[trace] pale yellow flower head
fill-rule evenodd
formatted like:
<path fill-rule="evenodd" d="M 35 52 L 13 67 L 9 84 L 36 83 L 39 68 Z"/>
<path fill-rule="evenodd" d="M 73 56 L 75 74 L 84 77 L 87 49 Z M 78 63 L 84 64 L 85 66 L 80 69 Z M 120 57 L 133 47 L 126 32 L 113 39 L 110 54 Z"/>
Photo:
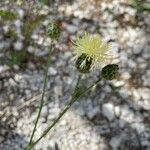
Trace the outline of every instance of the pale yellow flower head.
<path fill-rule="evenodd" d="M 110 55 L 108 54 L 111 48 L 112 47 L 105 42 L 103 40 L 100 36 L 101 35 L 92 35 L 86 32 L 81 38 L 79 37 L 77 37 L 76 42 L 73 42 L 73 48 L 75 49 L 74 53 L 75 55 L 75 59 L 77 59 L 83 55 L 84 54 L 84 61 L 80 64 L 81 66 L 79 67 L 83 67 L 86 63 L 86 61 L 91 61 L 90 71 L 92 69 L 99 68 L 103 67 L 108 61 L 110 57 Z"/>

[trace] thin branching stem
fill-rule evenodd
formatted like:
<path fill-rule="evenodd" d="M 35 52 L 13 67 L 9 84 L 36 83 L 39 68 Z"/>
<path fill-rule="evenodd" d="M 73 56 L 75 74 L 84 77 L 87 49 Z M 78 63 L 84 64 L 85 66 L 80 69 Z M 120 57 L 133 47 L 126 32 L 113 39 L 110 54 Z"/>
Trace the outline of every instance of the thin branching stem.
<path fill-rule="evenodd" d="M 47 85 L 48 75 L 48 69 L 50 65 L 51 61 L 51 54 L 53 50 L 54 46 L 52 42 L 50 49 L 48 59 L 47 64 L 44 75 L 45 76 L 44 81 L 43 89 L 42 94 L 40 105 L 37 117 L 34 127 L 33 131 L 32 132 L 28 146 L 29 147 L 32 143 L 33 139 L 37 126 L 41 113 L 44 102 L 44 98 Z"/>
<path fill-rule="evenodd" d="M 43 133 L 35 142 L 31 143 L 31 145 L 28 150 L 30 150 L 44 137 L 48 134 L 48 133 L 55 125 L 63 116 L 67 111 L 74 103 L 74 102 L 78 101 L 81 97 L 93 87 L 98 84 L 101 80 L 102 79 L 99 79 L 90 86 L 86 89 L 80 94 L 76 97 L 72 96 L 72 98 L 70 102 L 68 104 L 56 119 Z M 75 88 L 76 89 L 79 83 L 79 79 Z"/>

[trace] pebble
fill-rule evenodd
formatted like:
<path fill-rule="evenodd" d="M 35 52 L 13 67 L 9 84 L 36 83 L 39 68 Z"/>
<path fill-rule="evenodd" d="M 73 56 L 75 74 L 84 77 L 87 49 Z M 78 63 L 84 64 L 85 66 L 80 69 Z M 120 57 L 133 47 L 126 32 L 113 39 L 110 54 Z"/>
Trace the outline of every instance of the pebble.
<path fill-rule="evenodd" d="M 22 9 L 18 9 L 18 13 L 21 19 L 24 17 L 25 13 L 26 12 Z"/>
<path fill-rule="evenodd" d="M 140 54 L 141 53 L 143 49 L 143 45 L 135 44 L 134 46 L 133 53 L 136 54 Z"/>
<path fill-rule="evenodd" d="M 48 71 L 49 75 L 56 75 L 57 74 L 57 70 L 53 67 L 49 67 Z"/>
<path fill-rule="evenodd" d="M 114 84 L 115 87 L 119 87 L 124 85 L 124 81 L 115 81 Z"/>
<path fill-rule="evenodd" d="M 81 23 L 80 22 L 79 19 L 75 18 L 73 20 L 72 18 L 72 23 L 77 26 Z"/>
<path fill-rule="evenodd" d="M 128 72 L 124 72 L 122 75 L 122 77 L 126 80 L 130 79 L 131 77 L 131 76 Z"/>
<path fill-rule="evenodd" d="M 9 82 L 10 85 L 16 87 L 17 85 L 17 84 L 11 77 L 8 82 Z"/>
<path fill-rule="evenodd" d="M 6 65 L 0 65 L 0 73 L 2 73 L 8 70 L 10 68 Z"/>
<path fill-rule="evenodd" d="M 120 106 L 115 106 L 114 109 L 115 114 L 118 118 L 119 117 L 121 113 Z"/>
<path fill-rule="evenodd" d="M 47 51 L 45 50 L 46 51 L 37 49 L 35 52 L 35 56 L 41 57 L 49 55 L 48 54 L 48 49 Z"/>
<path fill-rule="evenodd" d="M 42 45 L 44 41 L 44 38 L 43 37 L 39 37 L 37 43 L 37 44 Z"/>
<path fill-rule="evenodd" d="M 114 110 L 114 106 L 110 103 L 106 103 L 104 104 L 103 104 L 102 108 L 102 112 L 105 117 L 110 121 L 114 120 L 115 118 Z"/>
<path fill-rule="evenodd" d="M 38 14 L 41 15 L 48 15 L 49 13 L 49 9 L 45 4 L 42 9 L 38 11 Z"/>
<path fill-rule="evenodd" d="M 55 86 L 54 89 L 55 97 L 62 96 L 63 95 L 62 92 L 63 94 L 62 90 L 63 90 L 61 86 Z"/>
<path fill-rule="evenodd" d="M 23 46 L 23 43 L 20 41 L 18 41 L 13 44 L 14 45 L 14 49 L 19 51 L 22 50 Z"/>
<path fill-rule="evenodd" d="M 119 127 L 122 128 L 120 129 L 125 128 L 126 124 L 127 124 L 125 120 L 119 119 Z"/>
<path fill-rule="evenodd" d="M 130 106 L 124 105 L 125 106 L 121 107 L 121 114 L 120 118 L 128 122 L 129 123 L 135 122 L 134 121 L 135 115 L 133 111 L 128 107 Z"/>
<path fill-rule="evenodd" d="M 73 34 L 77 32 L 78 28 L 77 26 L 71 25 L 66 25 L 66 28 L 68 32 Z"/>
<path fill-rule="evenodd" d="M 88 118 L 91 119 L 97 114 L 100 113 L 100 109 L 98 105 L 96 108 L 95 106 L 95 108 L 90 110 L 87 114 Z"/>
<path fill-rule="evenodd" d="M 3 27 L 4 32 L 7 33 L 9 30 L 9 26 L 7 25 Z"/>
<path fill-rule="evenodd" d="M 117 136 L 116 137 L 112 137 L 109 143 L 110 143 L 110 146 L 115 149 L 119 147 L 121 143 L 121 137 Z"/>
<path fill-rule="evenodd" d="M 0 136 L 0 144 L 4 141 L 4 137 L 2 136 Z"/>
<path fill-rule="evenodd" d="M 5 43 L 4 42 L 0 42 L 0 50 L 1 50 L 5 47 Z"/>
<path fill-rule="evenodd" d="M 133 92 L 134 99 L 138 101 L 141 99 L 140 93 L 137 91 L 139 90 L 133 89 L 132 93 Z"/>
<path fill-rule="evenodd" d="M 22 27 L 22 22 L 19 20 L 15 20 L 15 22 L 14 23 L 18 31 L 19 30 L 20 30 L 21 25 Z"/>
<path fill-rule="evenodd" d="M 85 116 L 85 112 L 82 107 L 78 107 L 76 111 L 77 114 L 81 116 Z"/>
<path fill-rule="evenodd" d="M 128 63 L 129 67 L 134 68 L 136 68 L 137 65 L 136 65 L 135 61 L 134 61 L 130 59 L 129 58 Z"/>
<path fill-rule="evenodd" d="M 146 100 L 150 100 L 150 89 L 146 88 L 141 88 L 143 89 L 139 89 L 140 94 L 143 99 Z"/>
<path fill-rule="evenodd" d="M 29 51 L 27 52 L 34 53 L 35 52 L 35 48 L 33 46 L 29 46 L 27 50 Z"/>
<path fill-rule="evenodd" d="M 141 134 L 143 131 L 144 133 L 145 127 L 143 124 L 144 123 L 133 123 L 131 124 L 132 128 L 136 129 L 139 134 Z"/>

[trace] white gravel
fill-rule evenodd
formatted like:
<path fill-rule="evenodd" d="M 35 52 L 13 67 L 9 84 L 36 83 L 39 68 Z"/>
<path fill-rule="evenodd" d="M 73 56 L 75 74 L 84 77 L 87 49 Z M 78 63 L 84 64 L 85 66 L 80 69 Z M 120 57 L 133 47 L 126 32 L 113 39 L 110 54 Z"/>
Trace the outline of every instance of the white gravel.
<path fill-rule="evenodd" d="M 93 33 L 99 33 L 107 41 L 111 43 L 115 56 L 114 62 L 119 64 L 120 69 L 121 79 L 108 82 L 103 81 L 72 107 L 49 134 L 36 145 L 35 150 L 136 150 L 150 150 L 150 118 L 150 63 L 150 54 L 149 23 L 150 15 L 145 12 L 138 13 L 136 9 L 132 8 L 126 0 L 114 0 L 111 2 L 91 0 L 77 0 L 71 3 L 64 3 L 59 1 L 57 16 L 52 16 L 52 8 L 44 5 L 40 6 L 35 4 L 32 7 L 32 1 L 28 1 L 27 5 L 20 7 L 19 0 L 17 5 L 8 0 L 4 2 L 0 2 L 0 8 L 7 9 L 17 13 L 19 17 L 13 21 L 4 21 L 0 27 L 0 97 L 1 104 L 0 109 L 0 150 L 23 150 L 25 145 L 28 143 L 34 124 L 36 118 L 42 90 L 44 77 L 45 59 L 48 55 L 51 39 L 45 34 L 47 25 L 51 22 L 52 18 L 59 18 L 62 31 L 58 42 L 51 58 L 51 65 L 48 71 L 48 86 L 46 94 L 44 98 L 45 101 L 35 138 L 42 134 L 43 130 L 50 125 L 59 114 L 69 100 L 75 84 L 77 76 L 77 71 L 73 65 L 72 56 L 72 49 L 70 45 L 70 41 L 75 39 L 77 34 L 81 34 L 85 31 Z M 28 45 L 24 45 L 24 34 L 22 28 L 26 20 L 25 17 L 31 11 L 30 17 L 35 17 L 33 12 L 47 16 L 41 22 L 39 26 L 33 29 Z M 30 60 L 24 61 L 21 65 L 17 65 L 8 66 L 8 62 L 12 56 L 8 52 L 13 49 L 19 52 L 26 50 L 29 54 L 26 58 Z M 99 71 L 96 71 L 84 77 L 83 78 L 83 88 L 87 86 L 99 76 Z M 2 18 L 0 19 L 1 24 Z"/>

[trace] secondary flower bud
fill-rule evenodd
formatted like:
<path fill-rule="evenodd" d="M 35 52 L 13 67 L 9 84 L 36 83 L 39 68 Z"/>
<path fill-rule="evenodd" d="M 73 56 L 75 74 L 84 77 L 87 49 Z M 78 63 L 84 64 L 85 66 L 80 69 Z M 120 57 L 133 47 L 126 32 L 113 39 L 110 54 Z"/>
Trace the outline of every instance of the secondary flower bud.
<path fill-rule="evenodd" d="M 102 72 L 102 77 L 107 80 L 111 80 L 116 79 L 119 75 L 119 66 L 115 64 L 110 64 L 108 65 L 103 68 L 101 74 Z"/>
<path fill-rule="evenodd" d="M 76 61 L 76 68 L 82 73 L 89 73 L 90 69 L 91 69 L 92 61 L 93 59 L 89 57 L 87 57 L 87 55 L 83 53 L 84 54 L 80 54 L 82 55 L 78 57 Z"/>
<path fill-rule="evenodd" d="M 50 38 L 54 39 L 58 39 L 60 34 L 60 30 L 57 24 L 55 23 L 50 23 L 48 26 L 48 27 L 47 31 L 49 36 L 50 36 Z"/>

